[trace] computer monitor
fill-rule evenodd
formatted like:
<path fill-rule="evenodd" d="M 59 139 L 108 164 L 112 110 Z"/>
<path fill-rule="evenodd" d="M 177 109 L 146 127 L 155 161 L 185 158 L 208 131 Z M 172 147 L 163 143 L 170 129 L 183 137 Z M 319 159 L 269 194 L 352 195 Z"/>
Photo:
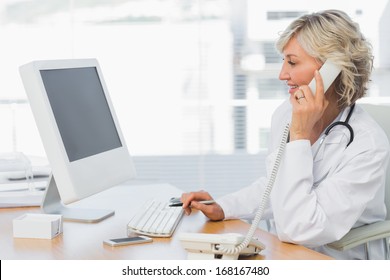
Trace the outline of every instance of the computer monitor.
<path fill-rule="evenodd" d="M 102 191 L 135 177 L 135 170 L 118 123 L 103 77 L 102 72 L 96 59 L 71 59 L 61 60 L 34 61 L 20 67 L 20 73 L 30 104 L 52 171 L 52 175 L 42 203 L 43 212 L 62 214 L 64 219 L 91 222 L 96 222 L 115 214 L 110 210 L 81 209 L 66 205 Z"/>

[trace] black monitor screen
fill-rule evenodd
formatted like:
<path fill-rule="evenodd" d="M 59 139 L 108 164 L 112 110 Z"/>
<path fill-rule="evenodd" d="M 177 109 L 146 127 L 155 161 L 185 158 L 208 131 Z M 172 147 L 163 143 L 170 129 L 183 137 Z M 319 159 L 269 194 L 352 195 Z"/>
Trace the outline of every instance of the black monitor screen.
<path fill-rule="evenodd" d="M 100 81 L 96 67 L 86 67 L 84 68 L 61 69 L 49 70 L 40 70 L 41 75 L 56 122 L 60 133 L 70 162 L 74 161 L 123 146 L 122 145 Z"/>

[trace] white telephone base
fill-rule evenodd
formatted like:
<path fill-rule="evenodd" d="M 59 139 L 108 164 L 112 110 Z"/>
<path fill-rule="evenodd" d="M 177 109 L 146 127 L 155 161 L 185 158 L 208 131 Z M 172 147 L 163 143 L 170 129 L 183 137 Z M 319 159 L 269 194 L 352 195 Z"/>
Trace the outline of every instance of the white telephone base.
<path fill-rule="evenodd" d="M 181 241 L 182 245 L 188 252 L 188 259 L 197 260 L 211 259 L 215 259 L 236 260 L 240 256 L 248 256 L 257 254 L 266 247 L 259 241 L 253 238 L 249 245 L 240 252 L 235 254 L 228 254 L 224 253 L 219 250 L 220 247 L 230 249 L 234 248 L 242 242 L 245 238 L 243 235 L 234 233 L 222 234 L 215 234 L 193 233 L 184 233 L 179 236 Z"/>

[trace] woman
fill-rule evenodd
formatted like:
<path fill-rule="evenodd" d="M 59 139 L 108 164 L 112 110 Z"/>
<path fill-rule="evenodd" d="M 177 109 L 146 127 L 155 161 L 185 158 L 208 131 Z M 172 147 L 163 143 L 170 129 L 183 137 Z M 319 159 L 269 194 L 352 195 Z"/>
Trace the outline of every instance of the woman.
<path fill-rule="evenodd" d="M 280 72 L 279 79 L 286 82 L 290 96 L 274 113 L 271 126 L 271 138 L 267 163 L 267 177 L 269 177 L 285 126 L 289 124 L 289 139 L 284 152 L 266 211 L 262 218 L 271 220 L 271 230 L 276 233 L 280 240 L 306 246 L 336 258 L 347 259 L 364 259 L 364 248 L 360 247 L 344 252 L 335 251 L 324 245 L 340 239 L 353 227 L 376 222 L 385 219 L 386 213 L 384 198 L 385 174 L 389 156 L 389 145 L 386 135 L 367 113 L 354 103 L 365 94 L 372 68 L 373 57 L 371 47 L 359 30 L 358 26 L 343 12 L 335 10 L 328 10 L 322 12 L 305 15 L 291 23 L 278 40 L 276 46 L 283 56 L 284 61 Z M 200 210 L 212 220 L 243 218 L 248 219 L 253 218 L 267 183 L 267 178 L 260 178 L 250 186 L 217 200 L 214 205 L 204 205 L 196 201 L 213 199 L 207 192 L 186 193 L 182 195 L 183 207 L 188 215 L 192 208 Z M 324 92 L 322 78 L 318 71 L 327 59 L 341 68 L 341 72 L 326 92 Z M 324 133 L 329 126 L 337 121 L 347 121 L 354 131 L 354 140 L 350 143 L 352 135 L 345 125 L 335 125 L 324 139 Z M 371 258 L 383 258 L 380 242 L 371 242 Z M 308 85 L 314 77 L 317 85 L 314 93 Z"/>

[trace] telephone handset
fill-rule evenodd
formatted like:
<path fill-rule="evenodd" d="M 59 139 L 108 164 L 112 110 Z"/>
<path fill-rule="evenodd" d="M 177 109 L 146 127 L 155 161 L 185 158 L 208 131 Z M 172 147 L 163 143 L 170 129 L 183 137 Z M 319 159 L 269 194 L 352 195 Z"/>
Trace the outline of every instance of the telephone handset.
<path fill-rule="evenodd" d="M 289 124 L 287 124 L 284 130 L 273 167 L 269 176 L 269 179 L 265 189 L 258 208 L 249 230 L 245 237 L 241 235 L 233 234 L 213 234 L 191 233 L 185 233 L 180 236 L 181 243 L 188 252 L 188 258 L 193 259 L 237 259 L 239 255 L 257 254 L 266 247 L 257 240 L 253 238 L 254 234 L 263 215 L 263 213 L 268 202 L 271 191 L 274 184 L 287 141 L 289 133 Z M 323 65 L 319 71 L 322 77 L 324 86 L 325 93 L 342 70 L 328 59 Z M 314 94 L 316 90 L 315 85 L 315 78 L 308 84 Z"/>
<path fill-rule="evenodd" d="M 341 71 L 340 67 L 329 60 L 327 60 L 322 66 L 319 71 L 321 75 L 323 82 L 324 87 L 324 91 L 325 93 L 337 77 Z M 310 88 L 314 95 L 316 92 L 316 85 L 315 78 L 313 78 L 309 85 Z"/>

